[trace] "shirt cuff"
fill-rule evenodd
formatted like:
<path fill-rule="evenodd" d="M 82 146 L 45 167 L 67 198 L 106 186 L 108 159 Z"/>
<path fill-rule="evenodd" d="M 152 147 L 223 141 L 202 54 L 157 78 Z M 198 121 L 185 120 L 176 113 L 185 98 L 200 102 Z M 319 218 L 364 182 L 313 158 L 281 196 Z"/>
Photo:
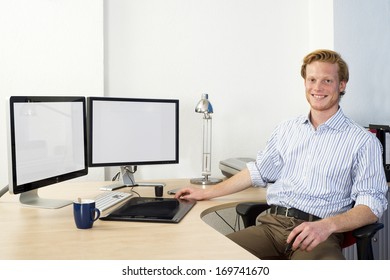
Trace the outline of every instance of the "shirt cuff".
<path fill-rule="evenodd" d="M 252 162 L 248 162 L 247 164 L 247 167 L 249 171 L 253 187 L 254 186 L 265 186 L 267 185 L 264 181 L 257 167 L 256 161 Z"/>

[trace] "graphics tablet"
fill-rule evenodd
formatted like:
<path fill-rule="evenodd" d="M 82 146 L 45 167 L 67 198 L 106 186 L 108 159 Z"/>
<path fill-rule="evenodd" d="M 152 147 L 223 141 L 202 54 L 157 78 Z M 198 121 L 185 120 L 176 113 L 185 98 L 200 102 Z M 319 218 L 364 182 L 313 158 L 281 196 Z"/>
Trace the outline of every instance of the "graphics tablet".
<path fill-rule="evenodd" d="M 125 221 L 135 221 L 152 222 L 175 223 L 180 222 L 185 215 L 189 212 L 196 203 L 196 201 L 180 200 L 173 198 L 144 197 L 143 197 L 135 197 L 130 199 L 122 206 L 111 213 L 107 216 L 100 218 L 102 220 Z"/>

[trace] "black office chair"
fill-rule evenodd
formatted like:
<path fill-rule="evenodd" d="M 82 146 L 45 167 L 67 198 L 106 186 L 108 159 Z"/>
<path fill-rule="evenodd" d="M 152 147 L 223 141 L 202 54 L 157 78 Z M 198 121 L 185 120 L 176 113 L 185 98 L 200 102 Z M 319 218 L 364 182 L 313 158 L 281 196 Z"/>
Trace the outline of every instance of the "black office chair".
<path fill-rule="evenodd" d="M 356 243 L 357 247 L 357 254 L 359 260 L 374 260 L 372 244 L 372 239 L 377 232 L 385 226 L 383 224 L 378 222 L 361 227 L 350 232 L 344 232 L 344 241 L 342 245 L 342 249 L 348 247 Z M 243 224 L 245 228 L 256 224 L 256 220 L 259 215 L 263 212 L 270 208 L 270 206 L 264 203 L 254 202 L 245 202 L 239 203 L 236 207 L 236 213 L 242 218 Z"/>

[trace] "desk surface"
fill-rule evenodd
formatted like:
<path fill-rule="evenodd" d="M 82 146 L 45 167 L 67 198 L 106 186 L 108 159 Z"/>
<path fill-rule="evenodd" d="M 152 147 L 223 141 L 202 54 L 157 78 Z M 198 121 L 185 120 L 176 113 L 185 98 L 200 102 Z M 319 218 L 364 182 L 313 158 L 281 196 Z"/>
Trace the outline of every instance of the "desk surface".
<path fill-rule="evenodd" d="M 84 230 L 77 229 L 74 223 L 71 205 L 58 209 L 43 209 L 26 207 L 19 203 L 18 196 L 7 194 L 0 198 L 0 259 L 36 259 L 40 260 L 51 259 L 64 260 L 77 259 L 106 259 L 111 260 L 128 259 L 149 260 L 180 259 L 187 260 L 256 259 L 253 255 L 246 251 L 204 222 L 200 217 L 215 210 L 234 206 L 237 202 L 256 199 L 260 201 L 265 199 L 265 189 L 259 188 L 250 188 L 239 193 L 207 201 L 199 201 L 179 224 L 107 221 L 97 220 L 92 229 Z M 99 187 L 108 184 L 107 182 L 74 182 L 63 183 L 40 189 L 39 193 L 41 197 L 75 200 L 77 197 L 92 198 L 100 194 Z M 164 196 L 169 197 L 166 190 L 187 186 L 190 180 L 178 179 L 176 180 L 164 180 L 167 184 L 164 190 Z M 143 196 L 154 196 L 154 187 L 138 187 L 134 189 Z M 119 191 L 129 191 L 125 188 Z"/>

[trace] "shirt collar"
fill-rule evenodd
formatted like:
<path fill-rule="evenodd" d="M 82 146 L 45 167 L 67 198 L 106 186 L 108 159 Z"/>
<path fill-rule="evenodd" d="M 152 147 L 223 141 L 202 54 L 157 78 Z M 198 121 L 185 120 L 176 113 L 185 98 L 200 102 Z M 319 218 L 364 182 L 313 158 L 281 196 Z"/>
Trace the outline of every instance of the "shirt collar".
<path fill-rule="evenodd" d="M 323 124 L 319 126 L 322 127 L 326 127 L 337 130 L 342 130 L 344 126 L 346 117 L 343 112 L 340 106 L 338 110 L 330 119 L 329 119 Z M 301 121 L 302 124 L 311 124 L 309 116 L 310 115 L 310 111 L 307 115 L 302 116 Z"/>

